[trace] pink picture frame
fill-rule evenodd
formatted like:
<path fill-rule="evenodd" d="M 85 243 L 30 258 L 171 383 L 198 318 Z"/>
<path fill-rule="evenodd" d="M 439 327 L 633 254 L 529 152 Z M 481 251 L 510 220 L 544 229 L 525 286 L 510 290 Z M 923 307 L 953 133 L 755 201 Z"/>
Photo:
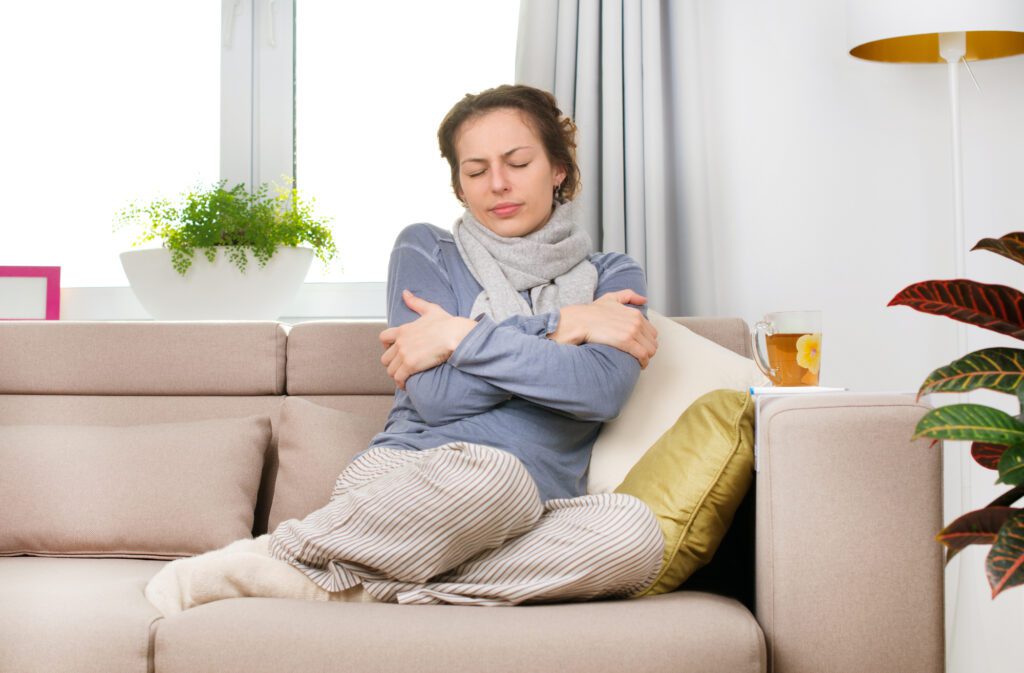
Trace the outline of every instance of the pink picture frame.
<path fill-rule="evenodd" d="M 3 279 L 34 278 L 44 278 L 46 283 L 45 294 L 45 320 L 60 320 L 60 266 L 0 266 L 0 292 L 3 287 Z M 0 319 L 7 320 L 30 319 L 39 319 L 37 318 L 11 317 L 0 314 Z"/>

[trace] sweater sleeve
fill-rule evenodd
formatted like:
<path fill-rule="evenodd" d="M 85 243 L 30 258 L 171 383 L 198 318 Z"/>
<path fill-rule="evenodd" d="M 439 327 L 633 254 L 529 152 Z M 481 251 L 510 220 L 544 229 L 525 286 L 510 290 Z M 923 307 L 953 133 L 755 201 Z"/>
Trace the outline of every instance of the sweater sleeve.
<path fill-rule="evenodd" d="M 389 265 L 387 305 L 388 324 L 393 327 L 413 321 L 420 316 L 406 306 L 401 296 L 402 290 L 408 289 L 417 296 L 439 305 L 452 315 L 458 315 L 457 300 L 447 273 L 436 257 L 436 242 L 427 225 L 412 225 L 401 232 L 393 249 Z M 416 374 L 407 379 L 405 392 L 398 391 L 398 395 L 407 394 L 410 403 L 426 424 L 436 426 L 482 413 L 510 399 L 510 393 L 474 375 L 460 371 L 445 363 L 436 367 Z"/>
<path fill-rule="evenodd" d="M 449 360 L 448 364 L 521 398 L 582 420 L 607 421 L 617 416 L 636 383 L 640 370 L 639 362 L 632 356 L 615 348 L 599 344 L 565 345 L 545 337 L 558 326 L 558 313 L 545 315 L 546 328 L 542 334 L 531 333 L 508 321 L 498 324 L 485 317 L 462 341 Z M 630 289 L 646 296 L 646 284 L 642 268 L 625 255 L 607 255 L 600 269 L 596 297 L 615 290 Z"/>

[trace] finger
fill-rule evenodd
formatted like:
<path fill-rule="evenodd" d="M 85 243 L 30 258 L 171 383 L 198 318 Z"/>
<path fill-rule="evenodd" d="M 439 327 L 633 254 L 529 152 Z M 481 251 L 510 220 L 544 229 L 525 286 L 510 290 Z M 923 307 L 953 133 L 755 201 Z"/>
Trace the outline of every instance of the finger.
<path fill-rule="evenodd" d="M 397 338 L 398 327 L 392 327 L 384 330 L 379 333 L 378 338 L 384 346 L 387 346 L 394 342 Z"/>
<path fill-rule="evenodd" d="M 383 366 L 386 368 L 390 365 L 396 354 L 396 348 L 392 345 L 387 347 L 384 353 L 381 357 L 380 360 Z"/>
<path fill-rule="evenodd" d="M 403 300 L 407 307 L 419 314 L 422 315 L 430 311 L 436 305 L 415 295 L 410 291 L 406 289 L 402 294 Z"/>
<path fill-rule="evenodd" d="M 637 359 L 642 369 L 646 369 L 649 361 L 648 351 L 637 341 L 634 341 L 627 345 L 627 352 Z"/>
<path fill-rule="evenodd" d="M 640 328 L 637 334 L 637 340 L 645 350 L 648 359 L 654 356 L 658 348 L 657 331 L 651 323 L 647 319 L 643 319 L 640 324 Z"/>
<path fill-rule="evenodd" d="M 397 370 L 394 379 L 396 382 L 396 384 L 400 389 L 405 390 L 405 386 L 410 374 L 404 367 Z"/>
<path fill-rule="evenodd" d="M 647 298 L 639 294 L 632 290 L 624 290 L 617 293 L 615 298 L 618 303 L 625 306 L 639 306 L 647 303 Z"/>
<path fill-rule="evenodd" d="M 637 342 L 643 351 L 645 359 L 649 361 L 655 354 L 657 350 L 657 344 L 645 335 L 639 335 Z"/>
<path fill-rule="evenodd" d="M 640 363 L 642 368 L 646 368 L 657 347 L 656 343 L 643 329 L 637 328 L 641 326 L 633 325 L 623 336 L 624 350 L 635 357 Z"/>
<path fill-rule="evenodd" d="M 631 289 L 624 289 L 622 290 L 607 293 L 600 298 L 603 299 L 607 298 L 610 301 L 614 301 L 621 304 L 628 304 L 641 305 L 647 303 L 647 298 Z"/>
<path fill-rule="evenodd" d="M 397 384 L 396 374 L 403 364 L 403 360 L 400 354 L 396 353 L 387 366 L 387 373 L 389 377 L 396 380 Z"/>
<path fill-rule="evenodd" d="M 629 292 L 629 290 L 621 290 L 615 291 L 608 292 L 602 295 L 597 301 L 611 302 L 618 303 L 622 303 L 620 298 L 625 292 Z"/>
<path fill-rule="evenodd" d="M 656 327 L 655 328 L 653 324 L 649 319 L 645 321 L 647 330 L 648 330 L 654 340 L 657 341 L 658 335 L 658 331 Z"/>
<path fill-rule="evenodd" d="M 642 334 L 657 347 L 658 338 L 658 334 L 657 330 L 649 321 L 645 320 L 641 330 Z"/>

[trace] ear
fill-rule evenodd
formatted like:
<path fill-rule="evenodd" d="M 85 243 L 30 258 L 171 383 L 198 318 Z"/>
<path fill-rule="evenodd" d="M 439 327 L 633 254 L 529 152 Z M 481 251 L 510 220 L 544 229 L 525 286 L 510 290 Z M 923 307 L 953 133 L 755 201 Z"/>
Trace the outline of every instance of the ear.
<path fill-rule="evenodd" d="M 552 176 L 553 178 L 553 187 L 558 188 L 566 178 L 567 173 L 564 167 L 559 166 L 559 167 L 554 168 Z"/>

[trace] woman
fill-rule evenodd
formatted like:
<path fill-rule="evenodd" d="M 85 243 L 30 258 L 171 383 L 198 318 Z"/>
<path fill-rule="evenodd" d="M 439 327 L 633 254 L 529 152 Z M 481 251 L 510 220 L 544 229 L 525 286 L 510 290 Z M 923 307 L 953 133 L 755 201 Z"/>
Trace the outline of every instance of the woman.
<path fill-rule="evenodd" d="M 655 332 L 643 315 L 644 273 L 634 261 L 620 253 L 590 254 L 590 240 L 576 221 L 571 200 L 578 187 L 573 122 L 562 116 L 552 95 L 527 86 L 504 86 L 467 96 L 448 113 L 438 132 L 441 153 L 450 163 L 453 190 L 467 209 L 450 232 L 425 224 L 409 226 L 398 236 L 389 265 L 388 328 L 379 335 L 385 350 L 381 360 L 398 389 L 385 429 L 339 477 L 330 503 L 302 520 L 285 521 L 269 538 L 270 555 L 291 564 L 327 593 L 349 592 L 360 586 L 375 600 L 409 603 L 509 604 L 631 595 L 652 582 L 660 564 L 663 541 L 653 513 L 637 499 L 619 494 L 584 496 L 590 451 L 603 422 L 616 416 L 657 346 Z"/>

